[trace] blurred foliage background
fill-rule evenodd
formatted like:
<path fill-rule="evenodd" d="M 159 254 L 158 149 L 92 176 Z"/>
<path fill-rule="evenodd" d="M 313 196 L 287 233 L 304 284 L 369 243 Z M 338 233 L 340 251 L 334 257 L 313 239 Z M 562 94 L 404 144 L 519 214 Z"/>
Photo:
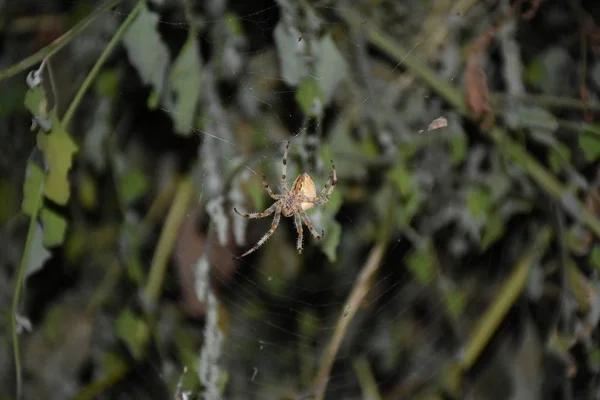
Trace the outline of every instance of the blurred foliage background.
<path fill-rule="evenodd" d="M 599 391 L 600 187 L 600 2 L 589 0 L 303 0 L 147 0 L 48 0 L 0 1 L 0 311 L 0 399 L 530 399 L 595 399 Z M 308 211 L 313 225 L 326 236 L 319 242 L 304 228 L 303 252 L 298 254 L 293 219 L 284 217 L 272 237 L 257 251 L 240 259 L 270 228 L 270 218 L 246 220 L 232 211 L 261 212 L 273 203 L 260 181 L 263 173 L 276 193 L 284 193 L 280 181 L 284 142 L 291 140 L 287 188 L 300 173 L 308 172 L 321 192 L 334 161 L 338 180 L 331 200 Z"/>

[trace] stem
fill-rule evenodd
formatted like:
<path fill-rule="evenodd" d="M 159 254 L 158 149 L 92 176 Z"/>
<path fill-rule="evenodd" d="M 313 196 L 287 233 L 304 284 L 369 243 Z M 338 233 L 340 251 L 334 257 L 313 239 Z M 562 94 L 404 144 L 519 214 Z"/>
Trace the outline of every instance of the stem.
<path fill-rule="evenodd" d="M 535 260 L 543 255 L 552 237 L 551 231 L 547 226 L 540 231 L 536 245 L 532 248 L 519 260 L 501 289 L 496 296 L 494 301 L 480 319 L 471 333 L 464 352 L 460 365 L 462 371 L 466 371 L 472 367 L 488 344 L 509 311 L 521 295 L 527 284 L 530 269 Z"/>
<path fill-rule="evenodd" d="M 98 17 L 102 13 L 107 11 L 117 5 L 122 0 L 108 0 L 104 5 L 94 11 L 87 17 L 61 36 L 47 46 L 30 56 L 2 71 L 0 71 L 0 82 L 30 68 L 39 62 L 53 55 L 63 48 L 88 27 L 90 23 Z"/>
<path fill-rule="evenodd" d="M 15 282 L 15 287 L 13 297 L 11 312 L 13 347 L 15 368 L 16 372 L 16 400 L 22 399 L 22 388 L 23 380 L 20 359 L 20 350 L 18 338 L 18 326 L 17 315 L 23 287 L 26 270 L 34 234 L 36 230 L 37 219 L 43 196 L 43 190 L 40 190 L 30 220 L 28 231 L 21 261 Z"/>
<path fill-rule="evenodd" d="M 383 225 L 378 239 L 375 246 L 370 252 L 366 262 L 362 267 L 360 273 L 346 302 L 346 306 L 338 318 L 335 329 L 323 356 L 321 360 L 319 369 L 315 379 L 313 388 L 314 392 L 314 399 L 319 400 L 323 400 L 330 375 L 330 373 L 346 332 L 350 324 L 371 288 L 372 280 L 379 268 L 386 249 L 389 242 L 392 228 L 391 221 L 394 221 L 394 210 L 393 195 L 389 193 L 390 199 L 387 212 L 388 218 L 381 223 Z"/>
<path fill-rule="evenodd" d="M 131 24 L 135 19 L 146 2 L 143 0 L 139 0 L 137 4 L 128 16 L 115 33 L 105 49 L 98 59 L 80 87 L 64 116 L 62 122 L 64 127 L 67 129 L 79 104 L 91 85 L 100 70 Z"/>
<path fill-rule="evenodd" d="M 188 212 L 188 206 L 195 192 L 195 188 L 191 180 L 187 177 L 182 178 L 178 186 L 176 194 L 168 214 L 159 239 L 151 264 L 148 280 L 144 291 L 145 299 L 152 308 L 156 303 L 162 290 L 167 264 L 176 240 L 178 236 L 181 225 Z"/>

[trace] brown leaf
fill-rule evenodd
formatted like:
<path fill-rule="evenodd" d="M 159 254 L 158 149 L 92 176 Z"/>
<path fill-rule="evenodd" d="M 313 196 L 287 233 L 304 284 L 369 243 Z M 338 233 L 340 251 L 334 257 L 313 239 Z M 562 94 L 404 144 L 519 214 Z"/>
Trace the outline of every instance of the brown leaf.
<path fill-rule="evenodd" d="M 211 271 L 209 275 L 213 278 L 211 284 L 213 290 L 217 291 L 219 285 L 228 281 L 234 272 L 235 262 L 232 258 L 233 246 L 222 247 L 215 238 L 209 243 L 206 234 L 198 231 L 198 222 L 207 217 L 201 207 L 195 207 L 183 223 L 175 247 L 174 258 L 178 271 L 185 311 L 189 315 L 195 317 L 203 316 L 205 311 L 204 301 L 200 301 L 196 295 L 194 284 L 195 280 L 195 267 L 197 260 L 207 251 L 208 246 L 212 246 L 210 253 L 210 261 Z M 232 234 L 228 243 L 233 243 Z"/>

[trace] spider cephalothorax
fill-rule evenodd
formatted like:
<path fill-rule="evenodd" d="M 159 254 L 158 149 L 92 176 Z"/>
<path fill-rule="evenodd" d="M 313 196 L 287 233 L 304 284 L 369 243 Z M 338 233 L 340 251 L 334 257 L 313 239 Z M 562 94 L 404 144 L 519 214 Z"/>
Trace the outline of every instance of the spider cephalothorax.
<path fill-rule="evenodd" d="M 291 189 L 287 189 L 287 179 L 286 175 L 287 165 L 287 157 L 290 143 L 287 141 L 282 162 L 282 172 L 281 181 L 283 193 L 279 194 L 273 193 L 266 180 L 266 178 L 263 174 L 263 186 L 271 198 L 277 201 L 262 213 L 241 213 L 234 207 L 234 211 L 242 217 L 252 219 L 263 218 L 275 213 L 270 230 L 257 242 L 255 246 L 243 254 L 241 258 L 255 251 L 266 242 L 277 228 L 280 220 L 281 215 L 288 217 L 294 216 L 294 221 L 298 234 L 297 245 L 297 249 L 300 254 L 302 250 L 303 234 L 302 222 L 306 225 L 314 237 L 320 240 L 324 235 L 324 231 L 317 233 L 305 211 L 317 204 L 326 204 L 332 194 L 337 182 L 335 166 L 332 160 L 332 170 L 325 186 L 318 196 L 313 179 L 307 173 L 303 173 L 298 176 L 294 182 Z"/>

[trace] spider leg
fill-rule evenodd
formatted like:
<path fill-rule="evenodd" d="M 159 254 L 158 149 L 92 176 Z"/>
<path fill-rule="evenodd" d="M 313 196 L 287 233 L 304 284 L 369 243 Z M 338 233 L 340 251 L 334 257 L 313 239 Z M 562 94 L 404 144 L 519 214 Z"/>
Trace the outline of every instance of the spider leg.
<path fill-rule="evenodd" d="M 255 246 L 240 256 L 240 257 L 244 257 L 249 254 L 255 251 L 263 245 L 271 236 L 274 232 L 278 226 L 280 220 L 280 216 L 281 214 L 280 209 L 277 209 L 269 231 L 257 242 Z"/>
<path fill-rule="evenodd" d="M 331 160 L 332 167 L 332 171 L 331 171 L 328 179 L 319 197 L 324 198 L 328 200 L 331 195 L 337 184 L 337 175 L 334 162 Z"/>
<path fill-rule="evenodd" d="M 274 203 L 274 204 L 264 211 L 265 212 L 259 213 L 243 213 L 239 212 L 234 206 L 234 211 L 239 215 L 245 218 L 252 219 L 264 218 L 270 215 L 276 210 L 278 203 Z"/>
<path fill-rule="evenodd" d="M 297 241 L 297 249 L 300 254 L 302 252 L 303 244 L 303 232 L 302 221 L 300 216 L 301 215 L 297 213 L 295 214 L 294 215 L 294 221 L 296 228 L 298 236 Z"/>
<path fill-rule="evenodd" d="M 270 197 L 276 200 L 278 200 L 283 196 L 274 194 L 274 193 L 268 184 L 267 179 L 266 181 L 266 177 L 263 173 L 262 177 L 262 181 L 264 189 L 266 190 Z"/>
<path fill-rule="evenodd" d="M 283 190 L 287 189 L 287 176 L 286 178 L 287 170 L 287 163 L 288 151 L 290 146 L 290 142 L 288 140 L 286 143 L 284 154 L 282 161 L 282 171 L 281 182 L 283 189 Z"/>
<path fill-rule="evenodd" d="M 313 236 L 318 240 L 319 240 L 323 239 L 324 235 L 324 230 L 320 233 L 317 232 L 305 211 L 303 209 L 299 208 L 298 212 L 299 212 L 301 216 L 303 221 L 306 225 Z"/>

